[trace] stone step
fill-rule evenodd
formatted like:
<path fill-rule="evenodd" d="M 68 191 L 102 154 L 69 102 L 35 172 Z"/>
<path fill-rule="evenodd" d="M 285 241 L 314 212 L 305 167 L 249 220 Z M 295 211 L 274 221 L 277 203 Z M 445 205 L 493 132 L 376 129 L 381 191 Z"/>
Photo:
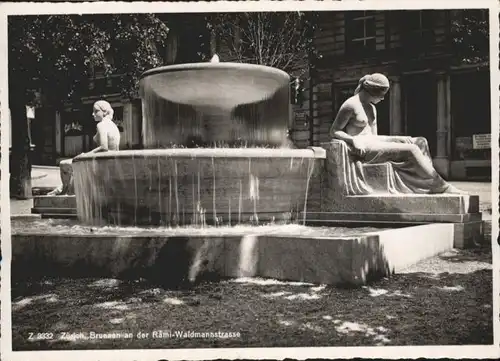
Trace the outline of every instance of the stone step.
<path fill-rule="evenodd" d="M 56 219 L 76 219 L 78 215 L 74 214 L 64 213 L 59 214 L 57 213 L 43 213 L 42 215 L 41 213 L 41 218 L 45 219 L 49 218 Z"/>
<path fill-rule="evenodd" d="M 38 207 L 36 208 L 32 208 L 32 213 L 37 213 L 39 214 L 44 213 L 48 213 L 69 214 L 76 214 L 76 208 L 56 207 Z"/>
<path fill-rule="evenodd" d="M 370 212 L 358 212 L 306 212 L 306 220 L 315 221 L 349 222 L 370 223 L 401 223 L 405 224 L 446 223 L 455 223 L 464 222 L 481 221 L 481 213 L 453 214 L 440 214 L 418 213 L 408 213 Z M 301 212 L 300 220 L 303 218 L 303 213 Z"/>
<path fill-rule="evenodd" d="M 33 187 L 32 190 L 32 194 L 34 197 L 39 196 L 44 196 L 48 194 L 50 192 L 54 190 L 54 187 Z"/>
<path fill-rule="evenodd" d="M 59 276 L 138 277 L 178 281 L 203 279 L 203 275 L 221 277 L 258 277 L 323 284 L 361 286 L 372 280 L 390 276 L 422 260 L 453 248 L 454 226 L 449 224 L 432 224 L 388 230 L 377 230 L 367 233 L 341 234 L 329 236 L 297 235 L 232 235 L 228 234 L 178 235 L 165 233 L 149 235 L 143 233 L 135 235 L 128 233 L 119 234 L 59 233 L 30 233 L 21 231 L 13 233 L 11 273 L 14 280 L 52 271 Z M 428 241 L 432 234 L 432 242 Z"/>

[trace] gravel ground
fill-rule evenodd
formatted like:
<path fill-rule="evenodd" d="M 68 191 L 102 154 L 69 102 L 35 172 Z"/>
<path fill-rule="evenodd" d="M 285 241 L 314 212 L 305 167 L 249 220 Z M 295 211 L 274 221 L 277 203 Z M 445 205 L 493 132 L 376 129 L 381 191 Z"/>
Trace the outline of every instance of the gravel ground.
<path fill-rule="evenodd" d="M 491 344 L 493 340 L 491 251 L 489 247 L 471 250 L 454 250 L 420 263 L 388 279 L 384 279 L 364 288 L 342 289 L 318 285 L 257 279 L 242 279 L 200 284 L 188 289 L 163 289 L 144 280 L 134 281 L 121 281 L 113 279 L 47 279 L 13 284 L 12 294 L 13 306 L 13 346 L 16 350 L 63 349 L 243 347 L 417 345 L 442 345 Z M 110 333 L 130 334 L 131 338 L 102 339 L 92 338 L 92 332 L 110 337 Z M 201 333 L 218 332 L 235 334 L 222 334 L 218 337 L 203 337 Z M 199 335 L 179 335 L 174 332 L 193 331 Z M 29 339 L 30 332 L 34 333 L 47 340 Z M 149 333 L 147 338 L 137 338 L 137 332 Z"/>

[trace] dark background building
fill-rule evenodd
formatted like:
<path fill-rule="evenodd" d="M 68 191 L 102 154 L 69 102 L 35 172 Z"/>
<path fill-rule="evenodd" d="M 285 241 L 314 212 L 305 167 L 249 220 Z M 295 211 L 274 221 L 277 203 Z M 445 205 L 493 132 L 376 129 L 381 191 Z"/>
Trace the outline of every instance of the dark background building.
<path fill-rule="evenodd" d="M 464 24 L 464 16 L 472 16 L 474 20 L 487 21 L 489 12 L 478 10 L 424 10 L 420 11 L 353 11 L 320 13 L 319 27 L 314 36 L 314 41 L 321 56 L 311 74 L 309 107 L 311 120 L 307 129 L 298 132 L 297 137 L 316 144 L 329 140 L 328 132 L 336 113 L 343 101 L 353 94 L 359 79 L 366 74 L 377 72 L 387 75 L 391 82 L 391 89 L 384 101 L 378 104 L 378 129 L 380 134 L 422 136 L 428 139 L 436 168 L 446 177 L 452 179 L 485 179 L 491 176 L 491 112 L 489 63 L 485 59 L 464 60 L 455 41 L 458 34 L 453 32 L 453 24 Z M 483 51 L 487 58 L 488 50 L 487 46 Z"/>

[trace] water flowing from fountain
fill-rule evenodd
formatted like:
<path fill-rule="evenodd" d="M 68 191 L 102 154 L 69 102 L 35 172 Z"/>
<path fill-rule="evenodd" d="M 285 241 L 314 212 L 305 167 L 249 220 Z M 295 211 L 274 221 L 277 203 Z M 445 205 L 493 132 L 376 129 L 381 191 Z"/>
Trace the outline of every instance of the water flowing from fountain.
<path fill-rule="evenodd" d="M 191 225 L 195 226 L 232 224 L 233 222 L 259 224 L 273 221 L 284 222 L 290 221 L 289 213 L 306 212 L 311 178 L 314 172 L 316 161 L 312 150 L 246 149 L 240 152 L 254 154 L 231 158 L 207 154 L 208 149 L 179 149 L 173 150 L 149 151 L 152 156 L 133 157 L 126 151 L 100 153 L 94 160 L 86 162 L 75 162 L 75 183 L 78 211 L 81 221 L 92 224 L 107 223 L 112 218 L 112 224 L 123 225 L 161 225 L 168 226 Z M 293 153 L 294 162 L 286 153 Z M 225 149 L 217 149 L 217 154 Z M 115 180 L 113 176 L 122 178 Z"/>
<path fill-rule="evenodd" d="M 238 272 L 237 276 L 240 278 L 247 277 L 251 277 L 255 275 L 257 270 L 257 262 L 258 258 L 257 254 L 258 250 L 258 237 L 255 235 L 249 234 L 251 235 L 244 235 L 241 240 L 240 245 L 239 251 Z"/>
<path fill-rule="evenodd" d="M 195 64 L 195 66 L 167 67 L 151 71 L 142 78 L 141 95 L 143 102 L 143 141 L 145 148 L 153 149 L 179 147 L 211 147 L 220 146 L 239 147 L 268 146 L 279 147 L 287 144 L 287 132 L 290 125 L 289 88 L 289 75 L 275 69 L 241 64 L 219 63 L 221 64 Z"/>

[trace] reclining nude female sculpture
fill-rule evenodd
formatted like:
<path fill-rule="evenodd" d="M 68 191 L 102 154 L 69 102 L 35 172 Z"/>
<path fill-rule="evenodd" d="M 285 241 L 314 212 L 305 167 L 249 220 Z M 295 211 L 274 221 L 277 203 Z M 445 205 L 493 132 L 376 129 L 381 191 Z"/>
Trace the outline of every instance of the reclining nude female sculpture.
<path fill-rule="evenodd" d="M 375 105 L 383 100 L 390 86 L 389 81 L 383 74 L 375 73 L 361 78 L 353 96 L 348 99 L 342 104 L 330 130 L 331 137 L 347 143 L 349 163 L 345 171 L 351 173 L 347 182 L 356 183 L 347 185 L 353 195 L 370 193 L 369 189 L 362 179 L 362 172 L 358 171 L 361 164 L 372 164 L 389 163 L 392 167 L 393 171 L 389 173 L 391 188 L 390 193 L 429 194 L 465 194 L 443 179 L 434 168 L 426 139 L 422 137 L 398 136 L 391 136 L 377 135 L 377 117 Z"/>
<path fill-rule="evenodd" d="M 113 120 L 113 116 L 114 112 L 110 104 L 107 101 L 101 100 L 94 103 L 92 116 L 97 123 L 97 132 L 93 138 L 94 141 L 98 146 L 88 153 L 95 153 L 110 150 L 119 150 L 120 136 L 120 132 Z M 60 173 L 62 184 L 47 195 L 70 195 L 74 194 L 72 164 L 73 159 L 67 159 L 60 162 Z"/>

